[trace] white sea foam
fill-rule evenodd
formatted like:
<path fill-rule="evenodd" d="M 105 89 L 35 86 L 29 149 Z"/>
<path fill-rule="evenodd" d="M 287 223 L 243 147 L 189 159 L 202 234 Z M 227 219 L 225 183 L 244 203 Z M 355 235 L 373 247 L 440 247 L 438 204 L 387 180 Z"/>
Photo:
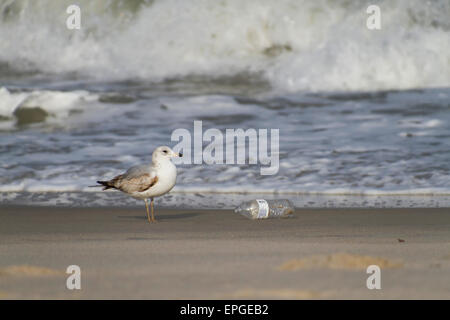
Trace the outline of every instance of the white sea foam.
<path fill-rule="evenodd" d="M 14 112 L 21 104 L 26 98 L 28 95 L 25 93 L 11 94 L 6 88 L 2 87 L 1 89 L 0 87 L 0 115 L 4 117 L 12 117 L 12 116 Z"/>
<path fill-rule="evenodd" d="M 450 190 L 446 188 L 417 188 L 392 190 L 374 189 L 362 189 L 342 188 L 326 189 L 320 190 L 316 184 L 316 189 L 291 187 L 287 189 L 264 187 L 256 187 L 252 184 L 235 186 L 237 185 L 210 184 L 203 186 L 198 185 L 190 186 L 185 184 L 181 186 L 175 186 L 171 193 L 210 194 L 268 194 L 281 196 L 298 195 L 327 195 L 331 196 L 336 195 L 369 196 L 394 196 L 399 195 L 416 196 L 446 196 L 450 195 Z M 93 182 L 84 179 L 83 183 L 77 184 L 70 180 L 48 181 L 38 181 L 30 180 L 15 184 L 6 184 L 0 186 L 0 192 L 6 193 L 21 192 L 41 193 L 50 192 L 64 193 L 65 192 L 101 192 L 99 188 L 95 188 L 88 186 L 89 182 L 93 185 Z M 219 180 L 215 182 L 223 182 Z"/>
<path fill-rule="evenodd" d="M 268 0 L 240 0 L 208 1 L 203 0 L 127 1 L 100 1 L 78 0 L 83 16 L 81 30 L 71 31 L 65 28 L 66 8 L 72 1 L 35 0 L 17 0 L 0 3 L 0 61 L 15 69 L 59 73 L 73 73 L 103 79 L 141 78 L 155 80 L 198 74 L 214 77 L 232 75 L 244 72 L 261 73 L 274 87 L 284 91 L 313 90 L 319 91 L 401 89 L 427 87 L 441 87 L 450 85 L 450 3 L 446 0 L 427 2 L 420 0 L 394 0 L 377 1 L 382 13 L 382 29 L 373 31 L 366 29 L 367 7 L 372 1 L 337 2 L 327 0 L 309 1 L 287 0 L 274 1 Z"/>
<path fill-rule="evenodd" d="M 8 91 L 4 86 L 0 90 L 0 115 L 6 118 L 14 118 L 14 114 L 18 109 L 37 108 L 47 112 L 53 116 L 60 118 L 67 118 L 71 110 L 84 108 L 90 102 L 97 101 L 98 97 L 97 96 L 86 91 L 79 90 L 68 92 L 41 90 L 37 90 L 29 92 L 18 92 L 16 93 Z"/>
<path fill-rule="evenodd" d="M 64 129 L 54 134 L 47 134 L 46 124 L 12 134 L 4 134 L 0 140 L 0 192 L 71 192 L 94 192 L 98 189 L 88 187 L 100 179 L 110 179 L 133 165 L 149 162 L 153 147 L 163 144 L 171 145 L 170 136 L 172 130 L 183 128 L 193 131 L 193 120 L 204 119 L 204 130 L 216 126 L 234 128 L 265 127 L 280 128 L 280 172 L 270 178 L 259 176 L 259 166 L 195 165 L 180 165 L 176 192 L 208 192 L 284 194 L 351 194 L 355 195 L 380 194 L 448 194 L 450 190 L 448 180 L 448 138 L 448 121 L 447 100 L 442 100 L 433 92 L 415 93 L 389 93 L 383 103 L 375 104 L 370 100 L 360 101 L 355 113 L 341 113 L 342 110 L 356 110 L 345 101 L 330 102 L 330 98 L 321 98 L 330 104 L 316 108 L 291 106 L 273 109 L 250 103 L 242 104 L 230 96 L 210 95 L 191 97 L 160 97 L 123 104 L 101 103 L 95 94 L 78 93 L 72 104 L 62 105 L 62 113 L 71 108 L 81 108 L 88 115 L 69 130 L 65 130 L 73 119 L 81 117 L 77 114 L 61 119 Z M 51 93 L 9 92 L 1 90 L 6 97 L 46 97 L 46 99 L 36 99 L 40 105 L 51 105 L 47 112 L 57 112 L 59 98 L 64 99 L 60 92 Z M 423 95 L 436 99 L 431 106 L 421 104 Z M 412 111 L 426 114 L 421 117 L 415 115 L 403 117 L 398 113 Z M 395 105 L 397 112 L 391 113 L 391 105 Z M 375 121 L 379 126 L 366 125 Z"/>

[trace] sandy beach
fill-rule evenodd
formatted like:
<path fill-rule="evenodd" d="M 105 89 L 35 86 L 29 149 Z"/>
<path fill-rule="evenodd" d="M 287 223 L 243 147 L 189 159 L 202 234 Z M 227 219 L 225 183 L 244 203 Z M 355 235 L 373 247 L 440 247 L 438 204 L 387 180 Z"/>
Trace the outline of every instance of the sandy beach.
<path fill-rule="evenodd" d="M 450 298 L 450 283 L 447 278 L 450 271 L 450 209 L 297 209 L 294 218 L 279 220 L 251 221 L 228 210 L 156 210 L 156 216 L 159 222 L 153 225 L 147 223 L 143 208 L 0 207 L 0 299 L 266 299 L 381 299 Z M 67 290 L 65 269 L 70 265 L 78 265 L 81 269 L 81 290 Z M 381 271 L 381 290 L 369 290 L 366 286 L 368 264 L 380 265 Z"/>
<path fill-rule="evenodd" d="M 329 1 L 325 0 L 246 1 L 52 0 L 0 1 L 0 299 L 164 299 L 173 300 L 196 299 L 450 299 L 450 0 Z M 289 219 L 250 220 L 231 210 L 254 199 L 265 199 L 272 213 L 280 208 L 273 200 L 289 200 L 297 212 Z M 150 200 L 156 209 L 156 225 L 148 222 L 143 199 Z M 69 270 L 81 270 L 81 288 L 69 288 L 75 276 Z M 260 202 L 258 210 L 266 211 L 266 203 Z"/>

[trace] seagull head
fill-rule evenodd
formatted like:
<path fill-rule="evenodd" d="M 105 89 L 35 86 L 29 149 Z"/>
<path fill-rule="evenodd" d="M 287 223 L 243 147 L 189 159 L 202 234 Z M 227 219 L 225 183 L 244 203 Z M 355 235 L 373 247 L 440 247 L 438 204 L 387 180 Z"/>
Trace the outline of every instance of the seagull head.
<path fill-rule="evenodd" d="M 173 157 L 182 157 L 182 154 L 180 153 L 175 153 L 170 147 L 166 146 L 160 146 L 155 149 L 152 156 L 152 160 L 155 161 L 168 160 Z"/>

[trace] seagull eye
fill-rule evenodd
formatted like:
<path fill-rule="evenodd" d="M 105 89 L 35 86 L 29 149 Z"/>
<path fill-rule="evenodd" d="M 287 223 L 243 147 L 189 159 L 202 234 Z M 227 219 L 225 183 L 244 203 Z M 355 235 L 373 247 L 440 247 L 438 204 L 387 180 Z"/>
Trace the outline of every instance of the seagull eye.
<path fill-rule="evenodd" d="M 167 150 L 163 150 L 164 153 L 167 154 Z"/>

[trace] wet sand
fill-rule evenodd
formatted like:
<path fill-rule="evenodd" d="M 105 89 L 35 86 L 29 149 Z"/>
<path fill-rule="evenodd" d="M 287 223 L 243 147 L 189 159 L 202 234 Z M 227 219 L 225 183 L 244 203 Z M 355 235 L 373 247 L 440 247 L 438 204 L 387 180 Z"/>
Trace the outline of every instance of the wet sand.
<path fill-rule="evenodd" d="M 450 299 L 450 209 L 298 209 L 292 219 L 252 221 L 226 210 L 156 210 L 156 216 L 159 222 L 153 225 L 147 223 L 144 208 L 72 208 L 50 207 L 0 207 L 0 299 L 119 299 L 311 299 L 404 299 L 427 298 Z M 67 290 L 65 269 L 70 265 L 78 265 L 81 269 L 81 290 Z M 365 286 L 368 275 L 365 270 L 370 263 L 381 267 L 381 290 L 370 290 Z"/>

